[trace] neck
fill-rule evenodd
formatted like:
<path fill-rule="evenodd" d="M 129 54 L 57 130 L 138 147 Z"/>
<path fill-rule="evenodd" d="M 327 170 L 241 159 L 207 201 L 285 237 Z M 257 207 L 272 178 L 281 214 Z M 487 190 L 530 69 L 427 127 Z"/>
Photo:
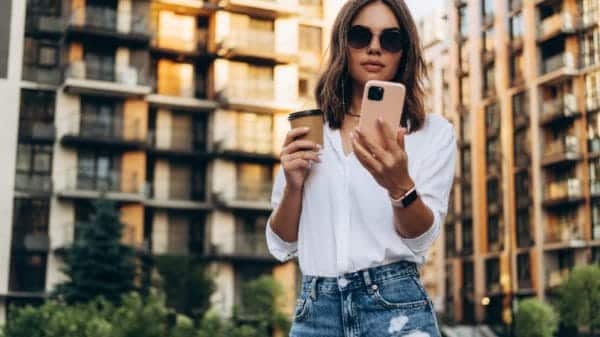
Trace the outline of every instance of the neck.
<path fill-rule="evenodd" d="M 361 111 L 362 99 L 362 93 L 364 89 L 364 85 L 359 85 L 355 83 L 353 83 L 352 94 L 350 102 L 350 110 L 353 114 L 358 115 L 360 115 Z"/>

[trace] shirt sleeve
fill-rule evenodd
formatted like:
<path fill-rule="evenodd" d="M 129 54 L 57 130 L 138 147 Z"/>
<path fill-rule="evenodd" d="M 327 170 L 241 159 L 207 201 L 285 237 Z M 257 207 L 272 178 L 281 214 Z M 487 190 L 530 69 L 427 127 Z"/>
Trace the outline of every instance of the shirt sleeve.
<path fill-rule="evenodd" d="M 292 258 L 297 256 L 297 241 L 291 242 L 286 242 L 273 231 L 271 227 L 271 214 L 266 225 L 266 240 L 269 251 L 277 260 L 284 262 Z M 275 210 L 278 206 L 281 200 L 285 186 L 285 176 L 283 171 L 283 167 L 280 166 L 279 170 L 275 178 L 274 184 L 272 189 L 271 202 L 272 209 Z"/>
<path fill-rule="evenodd" d="M 446 122 L 443 129 L 432 143 L 432 147 L 422 164 L 421 169 L 415 180 L 415 184 L 418 194 L 425 205 L 429 207 L 433 214 L 433 223 L 427 231 L 415 238 L 402 238 L 402 240 L 413 253 L 423 258 L 428 250 L 439 235 L 443 222 L 447 213 L 450 191 L 452 187 L 455 175 L 455 165 L 457 148 L 456 145 L 456 138 L 452 124 Z"/>

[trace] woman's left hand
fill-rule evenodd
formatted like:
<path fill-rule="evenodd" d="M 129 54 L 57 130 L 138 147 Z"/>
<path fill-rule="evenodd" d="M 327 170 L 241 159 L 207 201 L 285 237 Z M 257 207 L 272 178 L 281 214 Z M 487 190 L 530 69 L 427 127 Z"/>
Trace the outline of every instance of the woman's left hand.
<path fill-rule="evenodd" d="M 377 119 L 377 128 L 384 141 L 383 147 L 367 137 L 357 128 L 351 135 L 353 150 L 358 160 L 372 175 L 379 185 L 387 189 L 390 196 L 395 199 L 399 198 L 407 192 L 414 184 L 408 173 L 408 160 L 404 145 L 404 136 L 407 132 L 407 128 L 401 128 L 395 132 L 380 118 Z"/>

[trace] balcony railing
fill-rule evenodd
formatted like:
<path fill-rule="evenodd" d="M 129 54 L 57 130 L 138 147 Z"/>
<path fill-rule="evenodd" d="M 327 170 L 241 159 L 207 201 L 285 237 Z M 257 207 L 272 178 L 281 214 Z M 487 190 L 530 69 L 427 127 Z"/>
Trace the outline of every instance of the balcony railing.
<path fill-rule="evenodd" d="M 109 7 L 93 6 L 77 7 L 71 14 L 68 21 L 69 26 L 76 27 L 86 27 L 107 32 L 132 33 L 136 34 L 149 35 L 149 30 L 146 18 L 146 15 L 135 15 L 130 11 L 118 10 Z"/>
<path fill-rule="evenodd" d="M 546 101 L 542 102 L 542 119 L 547 121 L 556 119 L 562 116 L 567 117 L 572 116 L 578 113 L 577 107 L 576 98 L 573 94 L 569 94 L 561 98 L 561 97 Z"/>
<path fill-rule="evenodd" d="M 53 186 L 51 177 L 47 175 L 28 174 L 17 172 L 15 176 L 15 190 L 23 192 L 34 193 L 52 193 L 52 188 Z"/>
<path fill-rule="evenodd" d="M 95 62 L 76 61 L 69 65 L 66 72 L 66 78 L 79 79 L 95 80 L 99 81 L 112 82 L 128 86 L 145 86 L 149 84 L 145 74 L 132 66 L 123 66 L 106 68 Z"/>
<path fill-rule="evenodd" d="M 31 120 L 21 120 L 19 123 L 19 137 L 21 137 L 37 139 L 54 140 L 56 133 L 56 128 L 52 122 L 46 122 Z"/>
<path fill-rule="evenodd" d="M 582 197 L 582 193 L 581 180 L 577 178 L 572 178 L 562 181 L 549 182 L 546 186 L 544 195 L 546 200 L 567 199 L 576 199 Z"/>
<path fill-rule="evenodd" d="M 148 144 L 152 147 L 158 150 L 168 150 L 189 152 L 206 151 L 206 144 L 199 142 L 194 139 L 194 135 L 184 132 L 179 132 L 176 130 L 166 130 L 162 129 L 160 130 L 153 130 L 148 132 Z"/>
<path fill-rule="evenodd" d="M 144 186 L 144 193 L 147 198 L 162 201 L 168 200 L 169 201 L 192 201 L 199 202 L 204 201 L 204 193 L 201 191 L 194 190 L 193 186 L 193 182 L 186 179 L 181 179 L 173 178 L 168 181 L 155 181 L 152 183 L 146 183 Z"/>
<path fill-rule="evenodd" d="M 574 31 L 576 27 L 574 18 L 572 14 L 568 12 L 562 12 L 548 17 L 543 20 L 538 25 L 538 37 L 541 38 L 555 34 L 559 32 L 563 32 L 568 33 Z"/>
<path fill-rule="evenodd" d="M 569 277 L 570 271 L 568 268 L 562 268 L 564 269 L 554 270 L 548 271 L 546 274 L 546 283 L 547 287 L 553 288 L 558 286 Z"/>
<path fill-rule="evenodd" d="M 58 34 L 63 32 L 65 25 L 65 20 L 61 17 L 56 16 L 38 15 L 30 15 L 28 13 L 26 21 L 26 28 L 28 32 L 40 32 Z"/>
<path fill-rule="evenodd" d="M 272 31 L 268 31 L 252 29 L 248 29 L 244 30 L 240 29 L 233 29 L 233 33 L 228 37 L 224 39 L 222 47 L 225 49 L 231 49 L 253 51 L 264 53 L 275 53 L 275 33 Z"/>
<path fill-rule="evenodd" d="M 57 185 L 57 189 L 65 191 L 111 192 L 133 194 L 139 194 L 143 192 L 143 182 L 141 182 L 137 173 L 125 173 L 114 170 L 96 174 L 88 172 L 83 172 L 79 170 L 66 170 L 62 187 Z"/>
<path fill-rule="evenodd" d="M 271 80 L 243 79 L 232 79 L 228 82 L 229 84 L 222 94 L 227 98 L 243 100 L 249 98 L 263 100 L 274 100 L 274 82 Z"/>
<path fill-rule="evenodd" d="M 547 74 L 562 68 L 567 68 L 571 70 L 576 70 L 576 65 L 575 58 L 572 53 L 567 52 L 563 53 L 560 53 L 556 55 L 546 58 L 542 60 L 542 73 Z"/>
<path fill-rule="evenodd" d="M 159 32 L 161 31 L 155 33 L 155 38 L 153 42 L 154 46 L 162 49 L 179 51 L 192 53 L 195 52 L 199 52 L 203 53 L 207 51 L 208 30 L 204 29 L 199 29 L 189 38 L 179 35 L 166 34 Z"/>
<path fill-rule="evenodd" d="M 69 119 L 62 121 L 66 136 L 84 138 L 96 141 L 123 142 L 131 142 L 142 143 L 144 140 L 141 121 L 137 119 L 125 123 L 122 119 L 114 119 L 102 120 L 99 116 L 86 114 L 82 114 L 78 116 L 73 116 Z"/>
<path fill-rule="evenodd" d="M 576 156 L 580 154 L 579 147 L 579 141 L 577 137 L 573 135 L 569 135 L 562 138 L 560 138 L 548 143 L 544 148 L 544 161 L 551 160 L 556 157 L 571 156 Z"/>
<path fill-rule="evenodd" d="M 547 227 L 546 237 L 545 239 L 546 243 L 566 243 L 564 244 L 572 243 L 577 241 L 581 241 L 583 237 L 578 224 L 576 222 L 565 220 Z"/>
<path fill-rule="evenodd" d="M 235 199 L 238 201 L 248 201 L 269 202 L 271 194 L 272 186 L 272 182 L 263 182 L 265 183 L 257 182 L 252 183 L 248 182 L 239 182 L 238 185 Z"/>
<path fill-rule="evenodd" d="M 246 233 L 235 233 L 235 243 L 234 254 L 241 256 L 246 256 L 269 257 L 270 255 L 267 247 L 266 240 L 264 233 L 258 233 L 254 234 Z"/>

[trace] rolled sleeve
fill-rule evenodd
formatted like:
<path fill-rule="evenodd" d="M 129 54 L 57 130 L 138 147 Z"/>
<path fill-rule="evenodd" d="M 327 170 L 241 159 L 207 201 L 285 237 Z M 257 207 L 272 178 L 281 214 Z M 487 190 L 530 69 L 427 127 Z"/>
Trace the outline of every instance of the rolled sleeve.
<path fill-rule="evenodd" d="M 428 157 L 422 163 L 420 172 L 415 180 L 415 185 L 421 199 L 424 203 L 433 213 L 433 222 L 429 229 L 417 237 L 413 238 L 402 238 L 403 241 L 414 254 L 424 259 L 425 254 L 439 235 L 444 220 L 447 213 L 450 191 L 452 187 L 455 175 L 456 147 L 456 140 L 453 126 L 448 122 L 444 120 L 443 130 L 432 144 Z"/>
<path fill-rule="evenodd" d="M 297 241 L 291 242 L 286 242 L 273 231 L 271 227 L 271 221 L 272 213 L 266 224 L 266 238 L 267 246 L 271 255 L 275 257 L 278 261 L 284 262 L 297 256 Z M 277 209 L 282 197 L 285 184 L 285 178 L 282 167 L 280 167 L 275 179 L 272 191 L 271 200 L 271 204 L 273 211 Z"/>

